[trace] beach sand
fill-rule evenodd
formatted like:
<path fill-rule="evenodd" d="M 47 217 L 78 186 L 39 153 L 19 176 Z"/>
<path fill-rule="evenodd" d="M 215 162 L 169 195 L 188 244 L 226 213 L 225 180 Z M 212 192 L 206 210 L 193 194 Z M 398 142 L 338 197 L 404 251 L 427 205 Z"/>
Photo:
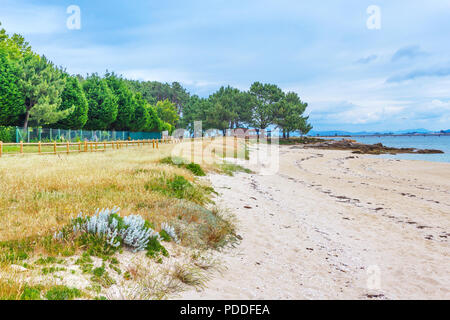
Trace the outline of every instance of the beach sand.
<path fill-rule="evenodd" d="M 215 202 L 236 215 L 238 234 L 243 238 L 235 248 L 228 248 L 217 254 L 222 261 L 223 269 L 213 274 L 205 289 L 183 292 L 181 299 L 450 299 L 450 164 L 415 161 L 405 161 L 378 159 L 342 151 L 304 149 L 294 146 L 280 146 L 280 168 L 277 174 L 268 176 L 240 173 L 232 177 L 214 174 L 209 177 L 219 195 Z"/>

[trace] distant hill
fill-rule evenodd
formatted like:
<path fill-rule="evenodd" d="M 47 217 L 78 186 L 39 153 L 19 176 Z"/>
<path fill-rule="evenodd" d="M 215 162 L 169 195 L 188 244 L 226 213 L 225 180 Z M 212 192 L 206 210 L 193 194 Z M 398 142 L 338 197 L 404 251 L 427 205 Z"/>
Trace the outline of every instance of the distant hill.
<path fill-rule="evenodd" d="M 354 132 L 334 130 L 328 131 L 314 131 L 314 130 L 309 133 L 310 136 L 318 136 L 316 135 L 323 136 L 349 136 L 372 135 L 381 135 L 404 134 L 413 134 L 417 133 L 422 134 L 429 134 L 435 132 L 425 129 L 422 128 L 418 129 L 413 129 L 394 131 L 368 131 Z M 450 130 L 444 130 L 443 133 L 446 133 L 450 131 Z"/>

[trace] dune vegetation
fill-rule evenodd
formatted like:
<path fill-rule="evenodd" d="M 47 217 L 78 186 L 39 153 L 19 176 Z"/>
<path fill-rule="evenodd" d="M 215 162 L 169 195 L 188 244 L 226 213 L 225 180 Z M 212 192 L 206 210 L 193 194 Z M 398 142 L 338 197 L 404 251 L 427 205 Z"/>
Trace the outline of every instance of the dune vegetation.
<path fill-rule="evenodd" d="M 230 170 L 241 170 L 238 166 L 224 166 L 223 157 L 211 155 L 209 160 L 195 163 L 191 160 L 206 160 L 192 153 L 192 159 L 172 156 L 174 149 L 197 152 L 208 149 L 222 149 L 222 141 L 214 148 L 214 140 L 202 141 L 161 145 L 159 150 L 144 147 L 124 149 L 98 153 L 84 153 L 37 156 L 31 155 L 3 157 L 0 162 L 0 299 L 163 299 L 182 290 L 187 286 L 202 286 L 208 277 L 208 269 L 217 263 L 210 258 L 209 252 L 236 241 L 232 216 L 214 205 L 215 191 L 203 176 L 210 171 L 230 174 Z M 92 218 L 98 209 L 119 208 L 101 222 Z M 230 148 L 244 149 L 235 154 L 246 154 L 242 143 L 231 142 Z"/>

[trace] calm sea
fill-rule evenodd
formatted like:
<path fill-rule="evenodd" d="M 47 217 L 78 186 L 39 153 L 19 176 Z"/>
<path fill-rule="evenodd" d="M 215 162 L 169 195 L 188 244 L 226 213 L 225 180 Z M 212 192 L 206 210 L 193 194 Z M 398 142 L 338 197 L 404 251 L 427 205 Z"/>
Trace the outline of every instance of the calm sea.
<path fill-rule="evenodd" d="M 345 138 L 348 139 L 352 139 L 362 143 L 369 144 L 381 143 L 386 146 L 391 147 L 406 148 L 429 149 L 436 149 L 444 151 L 444 154 L 409 154 L 387 155 L 381 155 L 376 157 L 395 159 L 418 160 L 440 162 L 450 162 L 450 136 L 379 136 L 369 136 L 367 137 L 357 137 Z M 339 140 L 343 138 L 335 138 Z"/>

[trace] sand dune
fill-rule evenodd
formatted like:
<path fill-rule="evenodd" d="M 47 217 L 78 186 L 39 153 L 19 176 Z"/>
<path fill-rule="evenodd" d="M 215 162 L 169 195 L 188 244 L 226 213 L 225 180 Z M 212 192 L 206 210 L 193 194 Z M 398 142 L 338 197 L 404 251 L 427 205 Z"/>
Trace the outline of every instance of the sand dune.
<path fill-rule="evenodd" d="M 364 156 L 356 156 L 344 151 L 312 150 L 283 146 L 280 150 L 280 171 L 275 175 L 269 176 L 238 174 L 234 177 L 215 175 L 209 176 L 219 195 L 217 203 L 235 213 L 238 219 L 238 233 L 244 238 L 236 248 L 219 253 L 226 269 L 215 274 L 205 290 L 184 292 L 182 299 L 446 299 L 450 299 L 450 245 L 450 164 L 377 159 Z"/>

